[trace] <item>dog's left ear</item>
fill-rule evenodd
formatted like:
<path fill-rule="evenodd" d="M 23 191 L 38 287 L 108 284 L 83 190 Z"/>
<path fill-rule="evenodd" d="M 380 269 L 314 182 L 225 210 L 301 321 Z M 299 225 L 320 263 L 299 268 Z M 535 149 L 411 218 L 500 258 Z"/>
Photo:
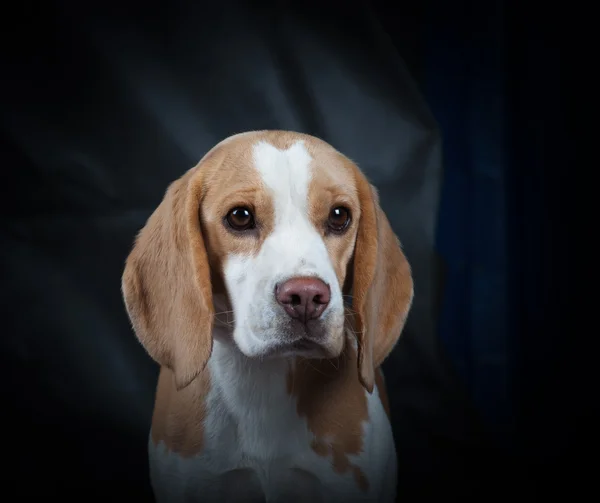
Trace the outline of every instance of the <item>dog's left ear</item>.
<path fill-rule="evenodd" d="M 412 303 L 413 293 L 413 283 L 410 266 L 402 251 L 400 244 L 380 206 L 379 199 L 375 188 L 371 186 L 365 177 L 357 169 L 356 178 L 361 211 L 355 247 L 352 291 L 353 301 L 352 308 L 355 314 L 355 327 L 358 344 L 358 368 L 360 382 L 369 393 L 373 391 L 375 371 L 389 354 L 399 338 Z"/>

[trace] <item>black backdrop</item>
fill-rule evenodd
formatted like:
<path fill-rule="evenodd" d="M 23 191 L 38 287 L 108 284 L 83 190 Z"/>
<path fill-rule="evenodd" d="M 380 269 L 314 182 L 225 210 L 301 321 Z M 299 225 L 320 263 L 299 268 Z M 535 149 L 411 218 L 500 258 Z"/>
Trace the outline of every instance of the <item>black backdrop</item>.
<path fill-rule="evenodd" d="M 299 130 L 320 136 L 356 160 L 380 189 L 383 204 L 415 270 L 416 302 L 399 346 L 385 366 L 391 398 L 394 429 L 400 457 L 400 489 L 406 500 L 418 502 L 442 493 L 447 500 L 494 497 L 522 482 L 518 460 L 493 444 L 442 351 L 435 332 L 441 284 L 434 249 L 442 164 L 441 135 L 418 89 L 423 83 L 422 23 L 426 6 L 405 5 L 392 10 L 381 2 L 372 5 L 348 4 L 342 9 L 309 2 L 295 8 L 272 2 L 202 4 L 180 0 L 139 6 L 132 3 L 76 2 L 25 3 L 2 19 L 3 66 L 0 137 L 3 196 L 1 238 L 2 301 L 4 325 L 2 338 L 3 406 L 11 477 L 21 492 L 102 497 L 135 496 L 139 501 L 150 500 L 147 473 L 146 445 L 157 370 L 132 335 L 120 298 L 120 273 L 134 236 L 161 198 L 167 184 L 193 165 L 212 145 L 228 135 L 250 129 L 275 128 Z"/>

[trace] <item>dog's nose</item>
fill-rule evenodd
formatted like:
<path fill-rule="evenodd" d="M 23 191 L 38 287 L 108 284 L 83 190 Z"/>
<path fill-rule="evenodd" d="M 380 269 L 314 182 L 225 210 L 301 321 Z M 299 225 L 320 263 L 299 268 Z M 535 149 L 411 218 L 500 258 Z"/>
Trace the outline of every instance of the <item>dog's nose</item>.
<path fill-rule="evenodd" d="M 277 301 L 291 317 L 305 323 L 310 320 L 317 319 L 323 313 L 330 301 L 330 289 L 328 285 L 319 279 L 307 277 L 299 277 L 290 279 L 276 286 L 275 294 Z"/>

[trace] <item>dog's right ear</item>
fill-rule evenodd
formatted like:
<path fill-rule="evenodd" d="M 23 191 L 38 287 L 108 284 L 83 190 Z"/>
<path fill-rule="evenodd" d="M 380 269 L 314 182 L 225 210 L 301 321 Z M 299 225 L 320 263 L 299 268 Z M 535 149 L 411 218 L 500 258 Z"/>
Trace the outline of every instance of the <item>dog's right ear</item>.
<path fill-rule="evenodd" d="M 122 279 L 122 291 L 127 311 L 136 335 L 151 357 L 161 365 L 168 367 L 174 372 L 177 389 L 183 389 L 203 370 L 212 352 L 212 333 L 214 313 L 209 264 L 200 225 L 200 207 L 202 192 L 201 170 L 194 168 L 170 185 L 162 201 L 139 234 L 132 251 L 127 259 Z"/>

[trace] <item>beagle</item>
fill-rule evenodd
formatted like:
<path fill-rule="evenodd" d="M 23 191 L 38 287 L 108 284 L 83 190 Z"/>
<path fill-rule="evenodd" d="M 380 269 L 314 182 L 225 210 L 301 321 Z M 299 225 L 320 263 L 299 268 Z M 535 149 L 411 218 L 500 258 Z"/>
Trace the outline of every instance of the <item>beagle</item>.
<path fill-rule="evenodd" d="M 150 356 L 161 366 L 149 441 L 150 478 L 158 503 L 201 502 L 308 502 L 312 503 L 391 502 L 395 500 L 397 462 L 381 365 L 398 340 L 412 302 L 413 284 L 410 267 L 378 201 L 377 193 L 356 165 L 327 143 L 309 135 L 283 131 L 259 131 L 237 134 L 219 143 L 194 167 L 169 186 L 164 198 L 140 232 L 125 265 L 122 281 L 123 298 L 135 333 Z"/>

